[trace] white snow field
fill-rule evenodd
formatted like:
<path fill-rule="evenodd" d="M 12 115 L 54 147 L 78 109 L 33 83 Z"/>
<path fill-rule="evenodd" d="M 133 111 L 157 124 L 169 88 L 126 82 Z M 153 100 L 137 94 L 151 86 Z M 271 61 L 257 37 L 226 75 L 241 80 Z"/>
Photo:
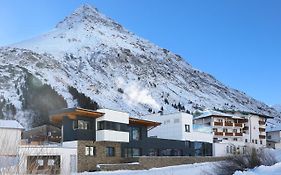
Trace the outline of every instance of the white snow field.
<path fill-rule="evenodd" d="M 198 163 L 187 165 L 172 166 L 160 168 L 154 168 L 147 170 L 126 170 L 112 171 L 104 172 L 106 171 L 100 172 L 94 172 L 88 173 L 90 172 L 81 173 L 81 175 L 133 175 L 131 174 L 138 175 L 188 175 L 186 174 L 195 175 L 205 175 L 213 169 L 214 163 L 206 162 L 208 163 Z"/>

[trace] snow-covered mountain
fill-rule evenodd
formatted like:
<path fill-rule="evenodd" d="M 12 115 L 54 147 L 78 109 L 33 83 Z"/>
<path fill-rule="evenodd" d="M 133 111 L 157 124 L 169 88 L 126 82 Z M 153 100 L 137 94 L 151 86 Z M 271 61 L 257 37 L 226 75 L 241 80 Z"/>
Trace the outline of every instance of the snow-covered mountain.
<path fill-rule="evenodd" d="M 48 111 L 65 107 L 81 106 L 91 108 L 102 107 L 125 111 L 136 117 L 162 110 L 166 113 L 173 112 L 180 110 L 189 112 L 195 109 L 213 108 L 254 112 L 278 117 L 280 115 L 277 111 L 263 103 L 252 98 L 244 93 L 226 86 L 208 74 L 193 68 L 180 56 L 158 46 L 128 31 L 119 24 L 100 13 L 94 8 L 88 5 L 84 5 L 62 21 L 51 31 L 41 36 L 6 47 L 0 48 L 0 115 L 10 118 L 16 116 L 25 126 L 35 123 L 47 122 Z"/>
<path fill-rule="evenodd" d="M 281 113 L 281 105 L 274 105 L 273 108 L 277 110 L 277 111 Z"/>

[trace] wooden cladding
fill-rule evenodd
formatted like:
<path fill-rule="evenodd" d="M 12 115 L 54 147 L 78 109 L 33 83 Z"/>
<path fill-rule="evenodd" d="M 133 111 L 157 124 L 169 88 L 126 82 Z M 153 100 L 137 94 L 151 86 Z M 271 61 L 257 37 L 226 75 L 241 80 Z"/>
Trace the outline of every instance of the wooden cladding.
<path fill-rule="evenodd" d="M 259 125 L 265 125 L 265 121 L 259 121 Z"/>
<path fill-rule="evenodd" d="M 237 127 L 243 127 L 243 124 L 241 123 L 235 123 L 234 126 Z"/>
<path fill-rule="evenodd" d="M 243 134 L 241 133 L 235 133 L 235 136 L 243 136 Z"/>
<path fill-rule="evenodd" d="M 259 128 L 260 133 L 261 132 L 265 132 L 265 128 Z"/>
<path fill-rule="evenodd" d="M 259 135 L 260 140 L 261 139 L 265 139 L 267 137 L 264 135 Z"/>
<path fill-rule="evenodd" d="M 233 123 L 231 122 L 225 122 L 225 126 L 233 126 Z"/>
<path fill-rule="evenodd" d="M 226 131 L 225 136 L 233 136 L 234 133 L 227 133 Z"/>
<path fill-rule="evenodd" d="M 223 122 L 214 122 L 214 125 L 217 126 L 223 126 Z"/>
<path fill-rule="evenodd" d="M 223 136 L 223 132 L 215 132 L 214 134 L 217 136 Z"/>

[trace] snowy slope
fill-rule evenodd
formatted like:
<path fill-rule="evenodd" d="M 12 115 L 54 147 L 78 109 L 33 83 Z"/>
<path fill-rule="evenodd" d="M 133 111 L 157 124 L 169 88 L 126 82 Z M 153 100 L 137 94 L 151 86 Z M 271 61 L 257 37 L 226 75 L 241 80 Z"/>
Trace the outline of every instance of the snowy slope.
<path fill-rule="evenodd" d="M 277 111 L 281 113 L 281 105 L 274 105 L 273 108 L 277 110 Z"/>
<path fill-rule="evenodd" d="M 162 107 L 165 113 L 174 112 L 180 107 L 182 111 L 215 107 L 221 109 L 249 111 L 274 116 L 280 115 L 277 111 L 263 103 L 256 100 L 237 90 L 227 87 L 210 75 L 193 68 L 179 56 L 148 41 L 139 37 L 125 29 L 119 24 L 108 18 L 89 5 L 84 5 L 62 21 L 51 31 L 41 36 L 0 49 L 0 60 L 1 64 L 0 75 L 0 100 L 5 101 L 2 105 L 2 116 L 21 116 L 21 121 L 33 112 L 27 108 L 23 109 L 23 102 L 24 98 L 22 90 L 25 86 L 26 74 L 30 74 L 43 84 L 49 85 L 57 94 L 62 96 L 66 102 L 68 107 L 77 106 L 78 102 L 69 91 L 69 87 L 74 87 L 79 93 L 84 94 L 101 107 L 109 108 L 126 111 L 135 116 L 139 116 L 159 111 Z M 7 110 L 7 105 L 13 106 L 14 110 Z M 32 117 L 38 117 L 35 113 Z"/>

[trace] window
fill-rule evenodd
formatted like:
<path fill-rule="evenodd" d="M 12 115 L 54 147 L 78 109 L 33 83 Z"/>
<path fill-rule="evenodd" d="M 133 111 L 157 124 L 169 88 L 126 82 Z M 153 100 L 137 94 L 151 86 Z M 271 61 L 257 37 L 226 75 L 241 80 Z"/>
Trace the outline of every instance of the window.
<path fill-rule="evenodd" d="M 115 148 L 113 147 L 106 147 L 106 156 L 109 157 L 114 157 L 115 155 Z"/>
<path fill-rule="evenodd" d="M 180 121 L 180 119 L 178 118 L 176 119 L 174 119 L 174 123 L 179 123 Z"/>
<path fill-rule="evenodd" d="M 233 132 L 236 133 L 237 133 L 237 129 L 233 129 Z"/>
<path fill-rule="evenodd" d="M 141 138 L 141 128 L 137 127 L 130 127 L 130 140 L 140 140 Z"/>
<path fill-rule="evenodd" d="M 44 165 L 44 161 L 42 159 L 38 159 L 37 162 L 38 166 L 43 166 Z"/>
<path fill-rule="evenodd" d="M 86 146 L 85 149 L 85 155 L 88 156 L 95 156 L 96 154 L 96 148 L 92 146 Z"/>
<path fill-rule="evenodd" d="M 165 119 L 164 124 L 169 124 L 170 122 L 170 120 L 166 120 Z"/>
<path fill-rule="evenodd" d="M 128 128 L 127 124 L 114 122 L 108 121 L 99 121 L 97 126 L 98 128 L 96 129 L 101 130 L 112 130 L 117 131 L 128 132 Z"/>
<path fill-rule="evenodd" d="M 125 151 L 125 157 L 136 157 L 141 156 L 141 149 L 139 148 L 126 148 Z"/>
<path fill-rule="evenodd" d="M 238 141 L 238 139 L 236 138 L 232 139 L 235 141 Z"/>
<path fill-rule="evenodd" d="M 229 131 L 225 128 L 224 127 L 223 132 L 227 133 Z"/>
<path fill-rule="evenodd" d="M 157 156 L 158 154 L 158 150 L 153 148 L 151 148 L 150 150 L 149 148 L 148 155 L 149 156 Z"/>
<path fill-rule="evenodd" d="M 228 145 L 226 148 L 227 155 L 228 154 L 230 153 L 230 149 Z"/>
<path fill-rule="evenodd" d="M 260 142 L 261 146 L 263 143 L 261 139 Z"/>
<path fill-rule="evenodd" d="M 249 142 L 247 141 L 249 140 L 245 139 L 245 143 Z"/>
<path fill-rule="evenodd" d="M 254 140 L 252 138 L 252 143 L 254 143 Z"/>
<path fill-rule="evenodd" d="M 271 135 L 268 135 L 267 138 L 270 139 L 271 139 Z"/>
<path fill-rule="evenodd" d="M 55 160 L 53 159 L 48 159 L 48 166 L 54 166 L 55 164 Z"/>
<path fill-rule="evenodd" d="M 185 132 L 190 132 L 190 125 L 186 124 L 185 125 Z"/>
<path fill-rule="evenodd" d="M 257 144 L 257 140 L 255 140 L 255 144 Z"/>
<path fill-rule="evenodd" d="M 76 120 L 78 121 L 73 121 L 73 129 L 74 129 L 89 130 L 90 128 L 90 122 L 89 121 L 81 120 Z"/>

